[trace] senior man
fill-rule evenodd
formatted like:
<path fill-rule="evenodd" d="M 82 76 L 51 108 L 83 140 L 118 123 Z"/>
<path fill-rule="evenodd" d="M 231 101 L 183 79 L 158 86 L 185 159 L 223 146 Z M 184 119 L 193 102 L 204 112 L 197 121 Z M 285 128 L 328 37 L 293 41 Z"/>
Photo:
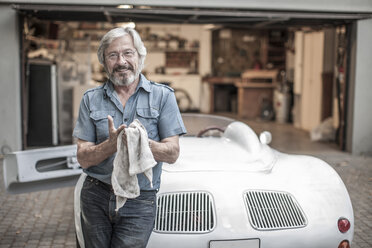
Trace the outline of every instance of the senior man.
<path fill-rule="evenodd" d="M 77 139 L 77 159 L 87 176 L 81 192 L 82 230 L 86 247 L 129 247 L 133 248 L 146 247 L 153 228 L 156 211 L 156 193 L 160 186 L 160 179 L 162 168 L 162 162 L 174 163 L 179 155 L 179 136 L 186 132 L 177 104 L 173 90 L 166 86 L 151 82 L 141 73 L 147 52 L 138 33 L 133 28 L 115 28 L 106 33 L 102 39 L 97 52 L 99 61 L 104 67 L 109 79 L 106 83 L 99 87 L 86 91 L 80 104 L 79 115 L 73 134 Z M 152 169 L 152 188 L 150 182 L 143 173 L 137 175 L 140 194 L 137 198 L 127 199 L 125 205 L 116 212 L 116 202 L 111 183 L 111 178 L 113 170 L 113 163 L 117 149 L 117 139 L 120 132 L 136 119 L 138 119 L 147 131 L 151 151 L 157 163 Z"/>

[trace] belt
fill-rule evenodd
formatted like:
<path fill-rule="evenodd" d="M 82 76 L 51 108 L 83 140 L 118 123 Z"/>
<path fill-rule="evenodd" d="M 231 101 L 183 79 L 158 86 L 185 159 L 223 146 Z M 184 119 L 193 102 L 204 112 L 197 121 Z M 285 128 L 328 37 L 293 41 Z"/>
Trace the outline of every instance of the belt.
<path fill-rule="evenodd" d="M 114 192 L 113 187 L 112 189 L 112 185 L 105 183 L 99 180 L 88 175 L 86 178 L 86 180 L 90 181 L 91 183 L 95 183 L 95 184 L 100 186 L 109 191 Z"/>
<path fill-rule="evenodd" d="M 87 174 L 86 180 L 90 181 L 91 183 L 95 183 L 95 184 L 100 186 L 112 192 L 114 192 L 113 188 L 111 184 L 108 184 L 99 180 L 88 175 Z M 139 190 L 142 192 L 158 192 L 157 188 L 152 190 Z"/>

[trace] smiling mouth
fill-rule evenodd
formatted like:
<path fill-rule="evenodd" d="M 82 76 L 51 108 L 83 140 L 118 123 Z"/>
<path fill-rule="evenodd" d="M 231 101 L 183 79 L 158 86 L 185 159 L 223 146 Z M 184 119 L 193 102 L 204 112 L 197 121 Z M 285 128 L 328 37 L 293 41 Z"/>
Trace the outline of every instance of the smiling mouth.
<path fill-rule="evenodd" d="M 122 73 L 130 72 L 132 70 L 126 69 L 117 69 L 119 70 L 115 70 L 115 72 Z"/>
<path fill-rule="evenodd" d="M 133 71 L 133 67 L 132 69 L 129 65 L 128 67 L 118 67 L 114 69 L 114 72 L 125 73 L 131 71 Z"/>

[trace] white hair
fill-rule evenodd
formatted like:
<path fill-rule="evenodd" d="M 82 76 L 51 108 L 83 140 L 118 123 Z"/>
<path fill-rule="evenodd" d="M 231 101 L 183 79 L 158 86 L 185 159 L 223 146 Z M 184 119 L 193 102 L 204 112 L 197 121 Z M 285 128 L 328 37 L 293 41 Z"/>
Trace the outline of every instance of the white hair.
<path fill-rule="evenodd" d="M 126 35 L 130 35 L 132 37 L 135 49 L 136 49 L 139 55 L 139 71 L 141 72 L 144 67 L 144 63 L 147 53 L 146 47 L 144 45 L 138 32 L 132 28 L 128 27 L 122 28 L 124 27 L 119 27 L 114 29 L 113 29 L 106 33 L 101 40 L 99 46 L 97 53 L 98 59 L 99 61 L 104 67 L 106 70 L 105 55 L 105 51 L 108 47 L 114 40 L 118 38 Z"/>

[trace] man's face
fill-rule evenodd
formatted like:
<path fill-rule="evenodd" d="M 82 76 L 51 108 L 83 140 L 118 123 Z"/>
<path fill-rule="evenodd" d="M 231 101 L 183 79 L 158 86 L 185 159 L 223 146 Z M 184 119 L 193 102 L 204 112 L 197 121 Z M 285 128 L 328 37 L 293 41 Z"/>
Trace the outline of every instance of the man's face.
<path fill-rule="evenodd" d="M 139 55 L 134 46 L 133 41 L 130 35 L 125 35 L 114 40 L 105 51 L 105 68 L 108 74 L 110 79 L 115 85 L 120 86 L 127 86 L 131 84 L 136 81 L 139 77 L 140 72 L 138 68 L 139 59 Z"/>

